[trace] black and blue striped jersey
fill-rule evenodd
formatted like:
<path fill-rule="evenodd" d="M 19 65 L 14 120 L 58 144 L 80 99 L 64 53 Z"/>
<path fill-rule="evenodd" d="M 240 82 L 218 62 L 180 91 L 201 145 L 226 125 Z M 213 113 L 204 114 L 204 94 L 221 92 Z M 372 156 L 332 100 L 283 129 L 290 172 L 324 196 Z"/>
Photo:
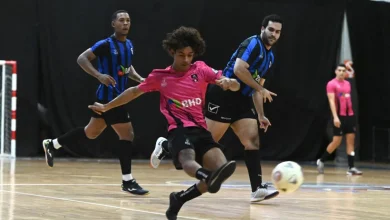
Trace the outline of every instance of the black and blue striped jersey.
<path fill-rule="evenodd" d="M 230 59 L 226 67 L 223 72 L 223 76 L 230 78 L 234 78 L 238 80 L 241 84 L 240 93 L 245 96 L 252 96 L 254 89 L 253 89 L 241 81 L 234 73 L 234 67 L 237 57 L 250 64 L 248 69 L 254 79 L 259 83 L 261 78 L 266 78 L 266 76 L 274 62 L 274 56 L 272 50 L 267 50 L 264 45 L 260 38 L 260 35 L 256 35 L 248 38 L 242 42 L 238 48 L 233 54 Z"/>
<path fill-rule="evenodd" d="M 92 52 L 96 55 L 98 64 L 98 71 L 103 74 L 107 74 L 114 78 L 116 82 L 116 87 L 103 85 L 105 84 L 100 84 L 96 92 L 97 99 L 105 103 L 110 101 L 116 97 L 124 91 L 126 87 L 128 80 L 128 71 L 131 66 L 134 52 L 133 46 L 130 40 L 127 40 L 123 42 L 118 40 L 113 36 L 102 40 L 101 40 L 94 44 L 91 48 Z"/>

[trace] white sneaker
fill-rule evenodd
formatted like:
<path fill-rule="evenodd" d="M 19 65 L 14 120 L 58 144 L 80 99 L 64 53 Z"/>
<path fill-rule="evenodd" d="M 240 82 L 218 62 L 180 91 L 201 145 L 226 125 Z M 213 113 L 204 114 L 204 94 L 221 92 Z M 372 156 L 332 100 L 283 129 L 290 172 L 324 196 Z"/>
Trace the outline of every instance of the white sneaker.
<path fill-rule="evenodd" d="M 250 201 L 253 202 L 259 202 L 261 201 L 270 199 L 276 197 L 278 194 L 279 196 L 279 191 L 275 190 L 268 189 L 268 185 L 264 184 L 260 187 L 258 187 L 256 191 L 251 193 L 251 197 Z"/>
<path fill-rule="evenodd" d="M 150 159 L 150 165 L 151 167 L 157 169 L 160 164 L 161 160 L 168 154 L 163 150 L 162 143 L 165 141 L 167 141 L 167 139 L 163 137 L 159 137 L 156 142 L 154 151 L 152 153 Z"/>
<path fill-rule="evenodd" d="M 324 164 L 319 158 L 316 163 L 317 165 L 317 169 L 319 173 L 320 174 L 324 174 Z"/>
<path fill-rule="evenodd" d="M 358 170 L 356 167 L 353 167 L 349 169 L 348 168 L 347 173 L 349 175 L 362 175 L 362 171 Z"/>

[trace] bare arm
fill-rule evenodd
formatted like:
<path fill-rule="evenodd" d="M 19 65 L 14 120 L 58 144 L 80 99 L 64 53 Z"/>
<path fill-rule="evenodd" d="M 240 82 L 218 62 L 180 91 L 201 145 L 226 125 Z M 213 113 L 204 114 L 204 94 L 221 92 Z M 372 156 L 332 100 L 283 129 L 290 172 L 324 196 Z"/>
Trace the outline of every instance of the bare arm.
<path fill-rule="evenodd" d="M 129 70 L 129 72 L 128 77 L 133 80 L 139 82 L 143 82 L 145 79 L 138 74 L 133 66 L 131 66 Z"/>
<path fill-rule="evenodd" d="M 222 76 L 217 80 L 215 81 L 217 85 L 224 89 L 225 90 L 230 89 L 228 90 L 234 91 L 238 91 L 240 88 L 240 84 L 236 79 L 232 79 Z"/>
<path fill-rule="evenodd" d="M 261 91 L 263 88 L 264 87 L 258 84 L 253 78 L 251 73 L 249 72 L 248 67 L 249 69 L 249 64 L 241 59 L 239 58 L 237 58 L 234 67 L 234 74 L 244 83 L 252 88 L 257 91 Z"/>
<path fill-rule="evenodd" d="M 102 74 L 95 69 L 90 61 L 94 60 L 96 57 L 95 55 L 90 48 L 89 48 L 81 54 L 79 56 L 77 59 L 77 62 L 83 70 L 93 77 L 97 78 Z"/>
<path fill-rule="evenodd" d="M 264 110 L 263 105 L 264 101 L 263 100 L 264 98 L 261 92 L 255 91 L 252 97 L 254 104 L 256 110 L 259 116 L 260 117 L 264 117 Z M 263 86 L 265 82 L 265 79 L 261 79 L 260 81 L 260 85 Z"/>
<path fill-rule="evenodd" d="M 127 89 L 113 100 L 106 104 L 104 106 L 105 111 L 107 111 L 111 109 L 125 104 L 133 100 L 143 94 L 144 92 L 139 89 L 138 86 L 133 87 Z"/>
<path fill-rule="evenodd" d="M 93 53 L 91 49 L 88 49 L 85 51 L 78 57 L 77 62 L 83 70 L 92 76 L 99 80 L 99 81 L 107 86 L 111 85 L 115 87 L 116 83 L 115 79 L 110 76 L 106 74 L 103 74 L 99 72 L 95 69 L 90 61 L 95 59 L 96 57 L 94 53 Z"/>
<path fill-rule="evenodd" d="M 263 98 L 262 94 L 260 93 L 262 92 L 255 91 L 252 97 L 253 99 L 254 105 L 259 117 L 264 117 Z"/>
<path fill-rule="evenodd" d="M 331 111 L 334 119 L 338 119 L 338 117 L 336 108 L 335 103 L 335 94 L 333 93 L 327 93 L 328 99 L 330 106 Z"/>

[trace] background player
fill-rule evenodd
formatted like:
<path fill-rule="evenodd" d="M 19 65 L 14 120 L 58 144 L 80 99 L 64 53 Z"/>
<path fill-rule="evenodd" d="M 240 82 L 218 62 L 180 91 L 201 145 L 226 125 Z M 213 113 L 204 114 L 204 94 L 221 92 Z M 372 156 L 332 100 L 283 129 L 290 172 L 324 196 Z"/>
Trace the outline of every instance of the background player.
<path fill-rule="evenodd" d="M 260 123 L 260 128 L 267 130 L 271 124 L 268 119 L 264 116 L 263 103 L 267 100 L 272 101 L 272 96 L 276 95 L 263 87 L 267 74 L 274 63 L 274 56 L 271 48 L 278 40 L 280 36 L 282 27 L 282 19 L 277 15 L 270 15 L 263 18 L 261 32 L 259 35 L 251 36 L 241 43 L 236 51 L 235 51 L 223 72 L 225 77 L 237 79 L 241 84 L 240 92 L 225 92 L 219 87 L 210 85 L 206 95 L 206 117 L 207 127 L 213 136 L 215 141 L 219 141 L 223 136 L 229 127 L 231 127 L 245 148 L 245 161 L 248 171 L 252 190 L 250 202 L 256 202 L 272 198 L 278 195 L 279 191 L 268 189 L 267 185 L 262 183 L 262 173 L 260 161 L 259 146 L 258 120 Z M 155 168 L 159 165 L 160 161 L 167 153 L 167 144 L 164 138 L 158 138 L 155 149 L 151 156 L 151 166 Z"/>
<path fill-rule="evenodd" d="M 324 162 L 329 158 L 332 153 L 341 143 L 343 134 L 346 138 L 348 160 L 348 164 L 349 168 L 346 173 L 349 175 L 362 175 L 362 172 L 355 167 L 354 166 L 354 143 L 356 128 L 356 119 L 352 108 L 351 87 L 350 83 L 345 79 L 346 72 L 346 68 L 344 64 L 339 64 L 335 70 L 336 77 L 332 80 L 328 82 L 326 89 L 331 111 L 333 118 L 333 138 L 332 142 L 328 145 L 326 150 L 320 159 L 317 160 L 317 167 L 320 174 L 324 173 Z"/>
<path fill-rule="evenodd" d="M 89 107 L 98 112 L 104 112 L 131 101 L 146 92 L 160 91 L 160 109 L 169 123 L 168 132 L 169 147 L 176 169 L 183 169 L 189 176 L 198 178 L 200 182 L 192 186 L 185 191 L 170 193 L 170 206 L 165 214 L 170 219 L 176 219 L 179 211 L 184 203 L 201 195 L 206 192 L 214 193 L 218 192 L 223 182 L 234 172 L 236 165 L 234 161 L 227 162 L 219 144 L 214 141 L 209 131 L 206 130 L 206 124 L 203 112 L 204 96 L 208 83 L 215 83 L 224 90 L 229 89 L 235 91 L 239 90 L 240 84 L 234 79 L 229 79 L 222 76 L 222 72 L 214 70 L 201 61 L 192 64 L 193 58 L 204 53 L 205 49 L 205 43 L 197 30 L 193 28 L 181 27 L 166 35 L 167 36 L 163 43 L 163 47 L 174 59 L 173 63 L 169 68 L 153 70 L 142 84 L 138 86 L 130 88 L 112 101 L 104 105 L 97 103 Z"/>
<path fill-rule="evenodd" d="M 90 48 L 85 51 L 78 57 L 77 62 L 83 70 L 100 81 L 100 83 L 96 93 L 98 101 L 104 103 L 109 102 L 124 91 L 129 77 L 139 82 L 144 80 L 135 70 L 132 65 L 133 53 L 133 46 L 131 42 L 127 37 L 131 24 L 128 12 L 122 10 L 118 10 L 112 16 L 112 26 L 115 32 L 112 36 L 103 40 L 99 41 Z M 78 127 L 59 137 L 53 140 L 47 139 L 43 141 L 43 146 L 48 166 L 53 167 L 54 157 L 53 153 L 64 145 L 68 145 L 83 140 L 97 138 L 105 129 L 110 124 L 120 138 L 117 155 L 119 156 L 122 174 L 122 190 L 134 194 L 143 195 L 148 193 L 148 191 L 139 186 L 131 174 L 131 163 L 132 143 L 134 136 L 129 114 L 123 105 L 122 106 L 106 112 L 100 115 L 93 112 L 93 114 L 88 125 L 84 127 Z M 96 70 L 90 62 L 96 58 L 98 61 L 98 70 Z"/>

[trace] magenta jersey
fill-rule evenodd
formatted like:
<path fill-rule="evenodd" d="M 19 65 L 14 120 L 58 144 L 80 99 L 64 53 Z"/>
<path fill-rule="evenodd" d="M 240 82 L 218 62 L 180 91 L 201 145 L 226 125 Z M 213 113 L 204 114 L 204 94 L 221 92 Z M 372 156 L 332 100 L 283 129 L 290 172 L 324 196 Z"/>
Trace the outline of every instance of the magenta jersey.
<path fill-rule="evenodd" d="M 351 91 L 351 87 L 350 83 L 346 80 L 342 80 L 334 79 L 330 81 L 329 81 L 327 85 L 327 93 L 331 93 L 335 94 L 335 102 L 337 113 L 340 116 L 350 116 L 354 115 L 353 109 L 352 106 Z"/>
<path fill-rule="evenodd" d="M 209 83 L 214 84 L 216 80 L 222 76 L 222 71 L 214 70 L 202 61 L 198 61 L 193 64 L 187 72 L 175 72 L 172 68 L 158 69 L 153 70 L 144 81 L 137 87 L 144 92 L 160 91 L 160 110 L 166 118 L 169 124 L 168 131 L 178 127 L 178 126 L 189 127 L 195 126 L 200 127 L 207 128 L 203 112 L 206 90 Z"/>

